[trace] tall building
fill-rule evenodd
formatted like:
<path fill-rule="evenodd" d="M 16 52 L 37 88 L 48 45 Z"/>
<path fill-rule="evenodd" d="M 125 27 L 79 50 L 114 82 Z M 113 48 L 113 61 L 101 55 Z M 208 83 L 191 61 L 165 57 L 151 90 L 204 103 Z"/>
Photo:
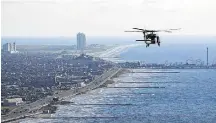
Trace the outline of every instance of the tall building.
<path fill-rule="evenodd" d="M 14 42 L 13 44 L 12 51 L 16 52 L 16 43 Z"/>
<path fill-rule="evenodd" d="M 3 45 L 3 51 L 8 51 L 9 53 L 12 49 L 11 43 L 7 43 Z"/>
<path fill-rule="evenodd" d="M 86 47 L 86 38 L 84 33 L 80 33 L 80 31 L 77 35 L 77 50 L 80 50 L 83 54 L 83 52 Z"/>
<path fill-rule="evenodd" d="M 13 43 L 7 43 L 3 45 L 3 50 L 4 52 L 17 53 L 16 48 L 16 43 L 15 42 Z"/>

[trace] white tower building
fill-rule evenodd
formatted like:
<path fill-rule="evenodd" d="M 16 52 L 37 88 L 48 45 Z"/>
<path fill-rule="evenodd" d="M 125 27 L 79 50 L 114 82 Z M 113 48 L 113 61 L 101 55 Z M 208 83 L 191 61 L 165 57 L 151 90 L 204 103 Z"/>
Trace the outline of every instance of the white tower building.
<path fill-rule="evenodd" d="M 12 48 L 11 43 L 7 43 L 3 45 L 3 51 L 6 51 L 11 52 Z"/>
<path fill-rule="evenodd" d="M 77 35 L 77 50 L 80 50 L 83 54 L 83 52 L 86 47 L 86 38 L 84 33 L 80 33 L 80 31 Z"/>
<path fill-rule="evenodd" d="M 12 51 L 16 52 L 16 43 L 14 42 L 12 47 Z"/>

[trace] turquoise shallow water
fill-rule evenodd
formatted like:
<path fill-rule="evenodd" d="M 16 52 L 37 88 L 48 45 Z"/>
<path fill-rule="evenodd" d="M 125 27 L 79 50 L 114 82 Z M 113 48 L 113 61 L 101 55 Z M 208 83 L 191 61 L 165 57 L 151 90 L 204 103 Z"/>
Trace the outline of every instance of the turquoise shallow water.
<path fill-rule="evenodd" d="M 53 119 L 26 119 L 22 121 L 23 123 L 28 122 L 46 122 L 55 123 L 72 122 L 84 123 L 93 122 L 91 123 L 100 122 L 113 122 L 117 123 L 122 122 L 137 123 L 139 122 L 150 123 L 204 123 L 202 122 L 214 123 L 216 120 L 216 70 L 149 70 L 141 69 L 136 71 L 178 71 L 181 73 L 129 73 L 121 75 L 120 77 L 115 79 L 116 83 L 112 84 L 107 88 L 103 88 L 97 89 L 71 99 L 73 101 L 77 104 L 84 104 L 82 105 L 69 105 L 59 106 L 59 110 L 53 115 Z M 114 87 L 140 87 L 138 88 L 112 88 Z M 160 88 L 139 88 L 141 87 L 162 87 Z"/>

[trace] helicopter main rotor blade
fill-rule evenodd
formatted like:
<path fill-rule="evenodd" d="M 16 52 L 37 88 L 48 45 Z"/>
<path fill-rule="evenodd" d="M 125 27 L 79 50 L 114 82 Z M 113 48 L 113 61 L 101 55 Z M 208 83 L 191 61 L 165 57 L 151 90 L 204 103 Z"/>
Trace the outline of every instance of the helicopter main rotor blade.
<path fill-rule="evenodd" d="M 146 33 L 150 32 L 154 33 L 152 32 L 163 32 L 172 33 L 172 31 L 176 30 L 180 30 L 181 28 L 172 29 L 160 30 L 149 30 L 138 28 L 131 28 L 134 29 L 138 30 L 136 31 L 124 31 L 127 32 L 142 32 Z"/>
<path fill-rule="evenodd" d="M 161 30 L 146 30 L 146 32 L 159 32 Z"/>
<path fill-rule="evenodd" d="M 167 30 L 163 30 L 163 31 L 168 33 L 172 33 L 172 31 Z"/>
<path fill-rule="evenodd" d="M 172 31 L 168 30 L 154 30 L 151 32 L 163 32 L 172 33 Z"/>
<path fill-rule="evenodd" d="M 171 30 L 180 30 L 182 28 L 178 28 L 176 29 L 168 29 Z"/>
<path fill-rule="evenodd" d="M 171 29 L 159 30 L 146 30 L 146 32 L 166 32 L 170 33 L 175 30 L 180 30 L 182 28 L 179 28 L 175 29 Z"/>
<path fill-rule="evenodd" d="M 139 30 L 143 30 L 144 32 L 144 29 L 136 28 L 131 28 L 134 29 Z"/>
<path fill-rule="evenodd" d="M 142 31 L 123 31 L 126 32 L 144 32 Z"/>

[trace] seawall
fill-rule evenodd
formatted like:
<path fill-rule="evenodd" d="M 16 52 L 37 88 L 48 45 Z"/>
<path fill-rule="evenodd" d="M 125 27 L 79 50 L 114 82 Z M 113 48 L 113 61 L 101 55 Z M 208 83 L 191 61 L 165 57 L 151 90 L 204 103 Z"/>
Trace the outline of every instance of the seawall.
<path fill-rule="evenodd" d="M 124 69 L 115 67 L 105 72 L 105 73 L 98 77 L 94 80 L 88 84 L 86 86 L 82 87 L 72 90 L 67 90 L 62 92 L 62 93 L 52 96 L 55 97 L 59 97 L 60 100 L 69 100 L 74 96 L 78 95 L 79 94 L 86 93 L 88 91 L 101 87 L 107 82 L 109 82 L 109 80 L 116 76 L 120 74 Z M 10 119 L 8 115 L 6 119 L 6 117 L 2 117 L 2 121 L 0 122 L 10 122 L 15 121 L 19 119 L 23 119 L 27 117 L 33 117 L 31 116 L 36 115 L 40 113 L 25 113 L 22 115 L 18 115 L 20 114 L 16 115 L 18 116 L 14 115 Z M 52 102 L 47 102 L 47 105 L 51 103 Z M 38 108 L 36 106 L 37 110 L 41 109 L 38 107 Z"/>
<path fill-rule="evenodd" d="M 97 88 L 102 87 L 102 85 L 103 85 L 108 82 L 114 77 L 121 73 L 124 69 L 120 68 L 111 68 L 111 69 L 105 72 L 105 73 L 98 77 L 94 80 L 85 86 L 80 88 L 78 88 L 74 90 L 68 90 L 64 93 L 67 95 L 62 94 L 64 95 L 60 96 L 59 96 L 61 100 L 70 100 L 70 98 L 74 96 L 79 94 L 86 93 L 86 92 Z"/>

